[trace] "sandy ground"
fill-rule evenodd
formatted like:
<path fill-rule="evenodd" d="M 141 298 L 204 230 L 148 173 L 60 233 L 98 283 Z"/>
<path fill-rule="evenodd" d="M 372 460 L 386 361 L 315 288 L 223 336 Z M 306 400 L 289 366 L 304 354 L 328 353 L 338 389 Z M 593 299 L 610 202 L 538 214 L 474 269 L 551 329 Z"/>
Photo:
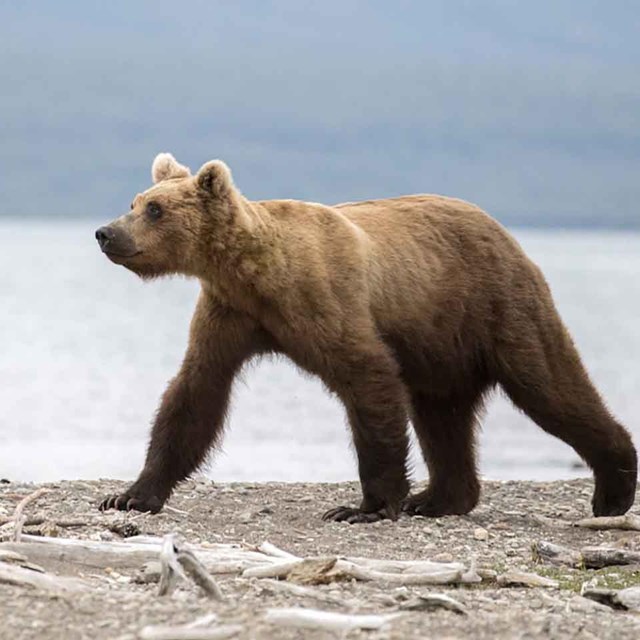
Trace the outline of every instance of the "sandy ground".
<path fill-rule="evenodd" d="M 446 587 L 397 587 L 377 583 L 348 581 L 312 587 L 345 600 L 343 606 L 278 592 L 262 581 L 230 575 L 217 578 L 227 600 L 222 604 L 206 599 L 193 584 L 183 583 L 172 596 L 157 597 L 157 585 L 132 583 L 136 571 L 84 570 L 66 562 L 44 567 L 55 574 L 80 576 L 90 587 L 80 595 L 67 596 L 53 595 L 30 588 L 0 584 L 0 639 L 92 639 L 136 638 L 145 625 L 186 623 L 214 611 L 222 622 L 244 625 L 239 638 L 336 638 L 335 632 L 275 628 L 263 621 L 263 613 L 269 607 L 302 606 L 345 612 L 390 613 L 416 595 L 435 592 L 447 593 L 466 606 L 468 616 L 444 610 L 408 612 L 379 631 L 351 631 L 348 637 L 387 638 L 640 638 L 640 616 L 600 605 L 579 595 L 581 583 L 596 577 L 600 586 L 618 587 L 640 584 L 640 566 L 614 567 L 597 571 L 554 567 L 533 562 L 531 544 L 542 539 L 577 549 L 600 544 L 640 550 L 640 532 L 592 531 L 570 526 L 573 521 L 590 515 L 591 480 L 542 483 L 524 482 L 485 482 L 481 503 L 470 516 L 433 519 L 403 517 L 397 522 L 353 525 L 323 522 L 320 517 L 325 510 L 339 504 L 357 504 L 360 487 L 354 483 L 328 484 L 217 484 L 201 478 L 183 483 L 168 505 L 185 513 L 167 510 L 157 515 L 100 513 L 95 509 L 103 496 L 125 486 L 110 480 L 65 482 L 43 485 L 52 490 L 27 507 L 28 517 L 45 517 L 48 521 L 80 519 L 87 525 L 64 529 L 45 524 L 25 527 L 25 532 L 100 540 L 120 540 L 120 536 L 109 529 L 115 524 L 132 523 L 142 534 L 161 535 L 174 531 L 190 543 L 242 542 L 256 545 L 266 540 L 299 556 L 346 555 L 390 559 L 478 560 L 480 566 L 502 572 L 510 568 L 531 571 L 560 580 L 560 589 L 498 587 L 497 583 Z M 0 483 L 0 517 L 10 516 L 19 500 L 38 488 L 32 484 Z"/>

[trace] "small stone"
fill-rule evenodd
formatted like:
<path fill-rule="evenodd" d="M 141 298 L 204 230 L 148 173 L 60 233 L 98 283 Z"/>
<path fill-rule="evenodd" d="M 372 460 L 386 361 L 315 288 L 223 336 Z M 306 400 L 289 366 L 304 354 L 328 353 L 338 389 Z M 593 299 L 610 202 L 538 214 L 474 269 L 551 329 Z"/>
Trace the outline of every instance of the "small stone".
<path fill-rule="evenodd" d="M 437 554 L 432 557 L 431 560 L 435 562 L 453 562 L 453 558 L 452 554 L 446 552 L 442 552 L 442 553 Z"/>
<path fill-rule="evenodd" d="M 48 537 L 59 537 L 60 531 L 55 522 L 49 520 L 45 520 L 40 526 L 38 530 L 40 535 Z"/>
<path fill-rule="evenodd" d="M 384 594 L 375 594 L 371 596 L 371 600 L 381 605 L 386 606 L 392 607 L 397 605 L 397 601 L 392 596 L 382 593 Z"/>
<path fill-rule="evenodd" d="M 489 534 L 487 530 L 481 527 L 479 527 L 474 530 L 473 535 L 476 540 L 481 541 L 487 541 L 489 536 Z"/>
<path fill-rule="evenodd" d="M 579 595 L 572 597 L 567 604 L 567 608 L 571 611 L 576 612 L 582 612 L 586 613 L 591 612 L 599 612 L 610 611 L 610 608 L 604 604 Z"/>
<path fill-rule="evenodd" d="M 130 522 L 126 522 L 122 523 L 113 523 L 109 528 L 110 531 L 122 537 L 123 538 L 127 538 L 135 536 L 140 535 L 141 531 L 137 524 Z"/>
<path fill-rule="evenodd" d="M 143 565 L 139 572 L 135 575 L 133 581 L 140 584 L 147 584 L 159 582 L 161 574 L 161 563 L 158 561 L 149 561 Z"/>
<path fill-rule="evenodd" d="M 253 515 L 251 512 L 247 511 L 248 512 L 244 512 L 239 515 L 239 521 L 244 524 L 251 522 Z"/>
<path fill-rule="evenodd" d="M 404 601 L 408 599 L 410 595 L 409 589 L 405 585 L 397 588 L 393 589 L 391 593 L 393 598 L 397 601 Z"/>

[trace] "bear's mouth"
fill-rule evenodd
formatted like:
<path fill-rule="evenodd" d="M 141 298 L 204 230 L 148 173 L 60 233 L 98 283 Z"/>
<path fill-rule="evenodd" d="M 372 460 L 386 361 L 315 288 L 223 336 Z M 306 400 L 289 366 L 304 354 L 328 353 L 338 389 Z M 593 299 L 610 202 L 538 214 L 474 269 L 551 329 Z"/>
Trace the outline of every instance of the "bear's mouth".
<path fill-rule="evenodd" d="M 117 263 L 121 263 L 131 259 L 142 254 L 142 251 L 137 251 L 127 254 L 110 251 L 102 251 L 112 262 Z"/>

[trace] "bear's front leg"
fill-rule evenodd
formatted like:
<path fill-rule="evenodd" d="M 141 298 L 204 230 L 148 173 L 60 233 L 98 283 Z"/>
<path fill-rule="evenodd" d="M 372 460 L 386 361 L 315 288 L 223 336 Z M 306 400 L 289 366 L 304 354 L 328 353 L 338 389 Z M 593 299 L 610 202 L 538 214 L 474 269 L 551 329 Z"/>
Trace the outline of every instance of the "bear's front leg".
<path fill-rule="evenodd" d="M 340 353 L 337 361 L 331 363 L 331 374 L 323 376 L 325 383 L 338 394 L 346 407 L 358 460 L 359 473 L 363 494 L 362 503 L 357 507 L 341 506 L 327 511 L 323 516 L 324 520 L 363 523 L 373 522 L 383 519 L 397 519 L 401 509 L 401 505 L 409 490 L 406 466 L 408 451 L 407 422 L 407 394 L 398 372 L 398 366 L 385 344 L 374 337 L 368 342 L 360 336 L 358 351 L 345 351 Z"/>
<path fill-rule="evenodd" d="M 170 384 L 163 397 L 152 431 L 144 468 L 136 481 L 123 493 L 106 497 L 100 505 L 100 509 L 136 510 L 157 513 L 169 497 L 176 484 L 190 475 L 204 460 L 208 452 L 221 435 L 234 376 L 247 358 L 253 353 L 255 345 L 255 325 L 253 320 L 223 307 L 201 294 L 191 325 L 189 346 L 180 371 Z"/>

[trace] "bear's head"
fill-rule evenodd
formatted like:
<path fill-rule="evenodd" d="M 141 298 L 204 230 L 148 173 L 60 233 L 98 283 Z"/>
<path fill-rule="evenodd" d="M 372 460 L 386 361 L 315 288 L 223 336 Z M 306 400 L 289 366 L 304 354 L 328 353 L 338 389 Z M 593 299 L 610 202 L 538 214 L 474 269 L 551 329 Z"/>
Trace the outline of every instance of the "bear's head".
<path fill-rule="evenodd" d="M 234 187 L 230 171 L 223 162 L 216 160 L 204 164 L 195 176 L 169 153 L 161 153 L 155 159 L 152 166 L 153 186 L 134 198 L 129 212 L 97 230 L 95 235 L 102 251 L 112 262 L 122 265 L 144 278 L 150 278 L 177 273 L 187 275 L 201 276 L 204 262 L 214 243 L 224 242 L 233 226 L 238 227 L 247 222 L 240 194 Z"/>

